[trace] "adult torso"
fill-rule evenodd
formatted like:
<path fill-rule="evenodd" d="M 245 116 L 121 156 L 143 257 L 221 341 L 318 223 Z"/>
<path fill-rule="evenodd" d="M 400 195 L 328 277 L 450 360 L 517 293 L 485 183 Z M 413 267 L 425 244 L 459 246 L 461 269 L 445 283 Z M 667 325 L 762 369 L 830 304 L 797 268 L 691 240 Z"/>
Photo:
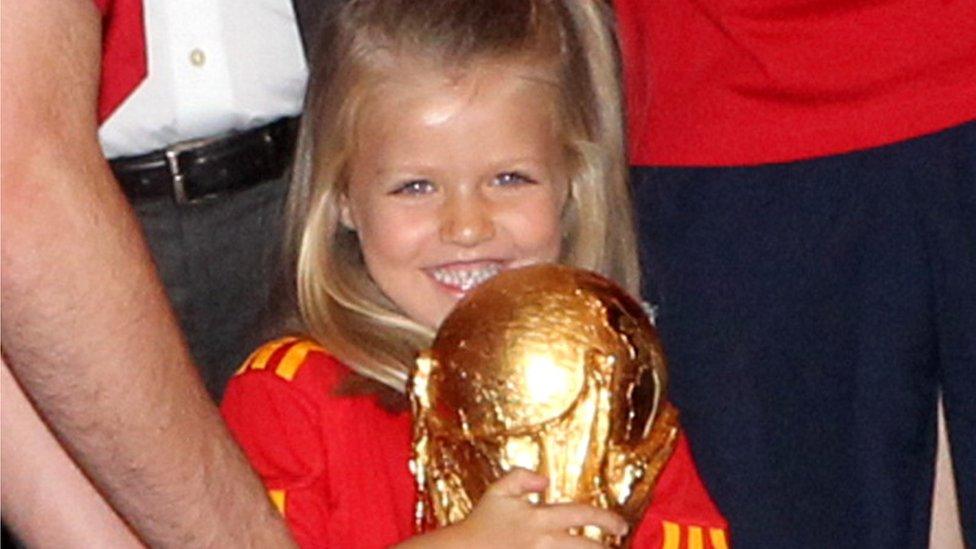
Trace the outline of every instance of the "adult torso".
<path fill-rule="evenodd" d="M 282 117 L 295 115 L 300 111 L 307 77 L 307 68 L 294 8 L 290 0 L 251 0 L 245 3 L 228 0 L 105 0 L 98 3 L 103 13 L 103 72 L 99 108 L 101 123 L 99 137 L 107 158 L 140 154 L 183 141 L 210 137 L 257 127 Z"/>
<path fill-rule="evenodd" d="M 616 0 L 625 55 L 632 162 L 639 165 L 741 165 L 794 160 L 867 148 L 929 133 L 976 118 L 976 1 L 934 2 L 923 0 L 849 1 L 823 0 Z"/>

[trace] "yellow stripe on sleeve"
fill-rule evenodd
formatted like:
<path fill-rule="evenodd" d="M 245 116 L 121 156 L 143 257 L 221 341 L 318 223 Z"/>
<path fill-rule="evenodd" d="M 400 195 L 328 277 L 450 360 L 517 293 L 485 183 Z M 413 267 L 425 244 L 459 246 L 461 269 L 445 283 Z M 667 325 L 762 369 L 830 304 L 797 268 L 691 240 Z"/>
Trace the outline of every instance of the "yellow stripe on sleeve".
<path fill-rule="evenodd" d="M 728 546 L 724 529 L 716 528 L 710 528 L 709 531 L 710 538 L 713 549 L 728 549 Z"/>
<path fill-rule="evenodd" d="M 256 370 L 264 370 L 272 355 L 283 346 L 295 341 L 298 338 L 283 338 L 272 342 L 264 346 L 258 350 L 256 355 L 249 365 L 249 369 Z"/>
<path fill-rule="evenodd" d="M 284 516 L 285 514 L 285 506 L 286 494 L 285 490 L 268 490 L 268 494 L 272 502 L 281 515 Z"/>
<path fill-rule="evenodd" d="M 246 371 L 254 359 L 261 351 L 264 347 L 260 347 L 254 350 L 243 362 L 234 375 L 239 375 Z"/>
<path fill-rule="evenodd" d="M 662 521 L 664 534 L 663 549 L 678 549 L 680 545 L 681 529 L 678 524 L 668 521 Z"/>
<path fill-rule="evenodd" d="M 281 360 L 276 369 L 276 374 L 280 377 L 289 381 L 293 380 L 299 368 L 305 360 L 309 352 L 317 348 L 315 344 L 307 341 L 303 341 L 292 346 Z"/>
<path fill-rule="evenodd" d="M 688 549 L 703 549 L 703 535 L 702 528 L 698 526 L 688 526 Z"/>

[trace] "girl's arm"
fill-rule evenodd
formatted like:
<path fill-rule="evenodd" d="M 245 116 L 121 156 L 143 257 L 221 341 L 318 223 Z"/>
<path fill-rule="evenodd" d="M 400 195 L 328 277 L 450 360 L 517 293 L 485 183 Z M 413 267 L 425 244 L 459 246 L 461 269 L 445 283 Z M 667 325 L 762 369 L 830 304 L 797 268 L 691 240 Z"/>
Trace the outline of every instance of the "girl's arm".
<path fill-rule="evenodd" d="M 284 355 L 300 346 L 309 347 L 308 343 L 291 338 L 284 338 L 264 345 L 252 354 L 241 369 L 228 383 L 221 406 L 221 412 L 228 427 L 261 479 L 269 497 L 285 520 L 293 536 L 301 547 L 320 547 L 329 545 L 329 522 L 332 506 L 327 465 L 327 442 L 323 436 L 320 402 L 330 391 L 328 387 L 318 385 L 314 377 L 314 371 L 323 355 L 319 352 L 313 352 L 299 363 L 291 374 L 302 373 L 293 381 L 279 374 L 278 367 Z"/>
<path fill-rule="evenodd" d="M 699 547 L 703 549 L 727 549 L 731 547 L 727 523 L 708 493 L 699 475 L 686 438 L 683 432 L 679 437 L 673 453 L 659 477 L 652 494 L 652 500 L 636 530 L 632 544 L 632 549 L 658 549 L 664 547 Z"/>

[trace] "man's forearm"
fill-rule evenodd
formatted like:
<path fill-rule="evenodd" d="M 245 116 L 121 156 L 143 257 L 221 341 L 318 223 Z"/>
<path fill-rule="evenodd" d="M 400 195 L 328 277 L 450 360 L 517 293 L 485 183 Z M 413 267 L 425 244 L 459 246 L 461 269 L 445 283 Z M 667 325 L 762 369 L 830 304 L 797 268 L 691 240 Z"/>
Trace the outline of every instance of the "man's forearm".
<path fill-rule="evenodd" d="M 7 363 L 61 442 L 119 512 L 146 542 L 154 546 L 278 546 L 290 544 L 287 532 L 243 456 L 230 437 L 197 376 L 133 215 L 102 157 L 96 138 L 95 108 L 101 36 L 99 14 L 88 0 L 40 0 L 4 3 L 2 37 L 3 64 L 2 177 L 2 346 Z"/>
<path fill-rule="evenodd" d="M 71 453 L 146 541 L 155 546 L 255 545 L 270 546 L 286 542 L 286 535 L 260 485 L 226 431 L 194 371 L 137 228 L 125 203 L 107 186 L 106 196 L 87 197 L 91 190 L 55 184 L 56 174 L 42 174 L 50 190 L 19 189 L 15 181 L 4 180 L 3 213 L 3 349 L 16 375 Z"/>

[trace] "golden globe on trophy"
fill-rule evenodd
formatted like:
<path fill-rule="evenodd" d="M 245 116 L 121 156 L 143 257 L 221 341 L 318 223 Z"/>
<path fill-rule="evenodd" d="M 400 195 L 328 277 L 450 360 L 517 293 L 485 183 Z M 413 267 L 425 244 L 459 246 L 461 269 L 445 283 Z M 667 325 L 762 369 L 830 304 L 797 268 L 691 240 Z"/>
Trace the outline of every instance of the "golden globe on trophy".
<path fill-rule="evenodd" d="M 550 482 L 539 503 L 575 501 L 611 510 L 625 518 L 634 530 L 648 504 L 655 481 L 674 448 L 678 430 L 676 410 L 665 403 L 666 364 L 657 333 L 640 304 L 616 284 L 595 273 L 563 266 L 538 265 L 503 272 L 475 289 L 461 301 L 442 324 L 430 349 L 421 352 L 409 386 L 414 416 L 413 459 L 411 465 L 418 486 L 417 525 L 419 530 L 452 524 L 465 518 L 490 484 L 514 467 L 523 467 L 547 476 Z M 582 534 L 612 546 L 626 545 L 628 541 L 586 526 Z"/>

